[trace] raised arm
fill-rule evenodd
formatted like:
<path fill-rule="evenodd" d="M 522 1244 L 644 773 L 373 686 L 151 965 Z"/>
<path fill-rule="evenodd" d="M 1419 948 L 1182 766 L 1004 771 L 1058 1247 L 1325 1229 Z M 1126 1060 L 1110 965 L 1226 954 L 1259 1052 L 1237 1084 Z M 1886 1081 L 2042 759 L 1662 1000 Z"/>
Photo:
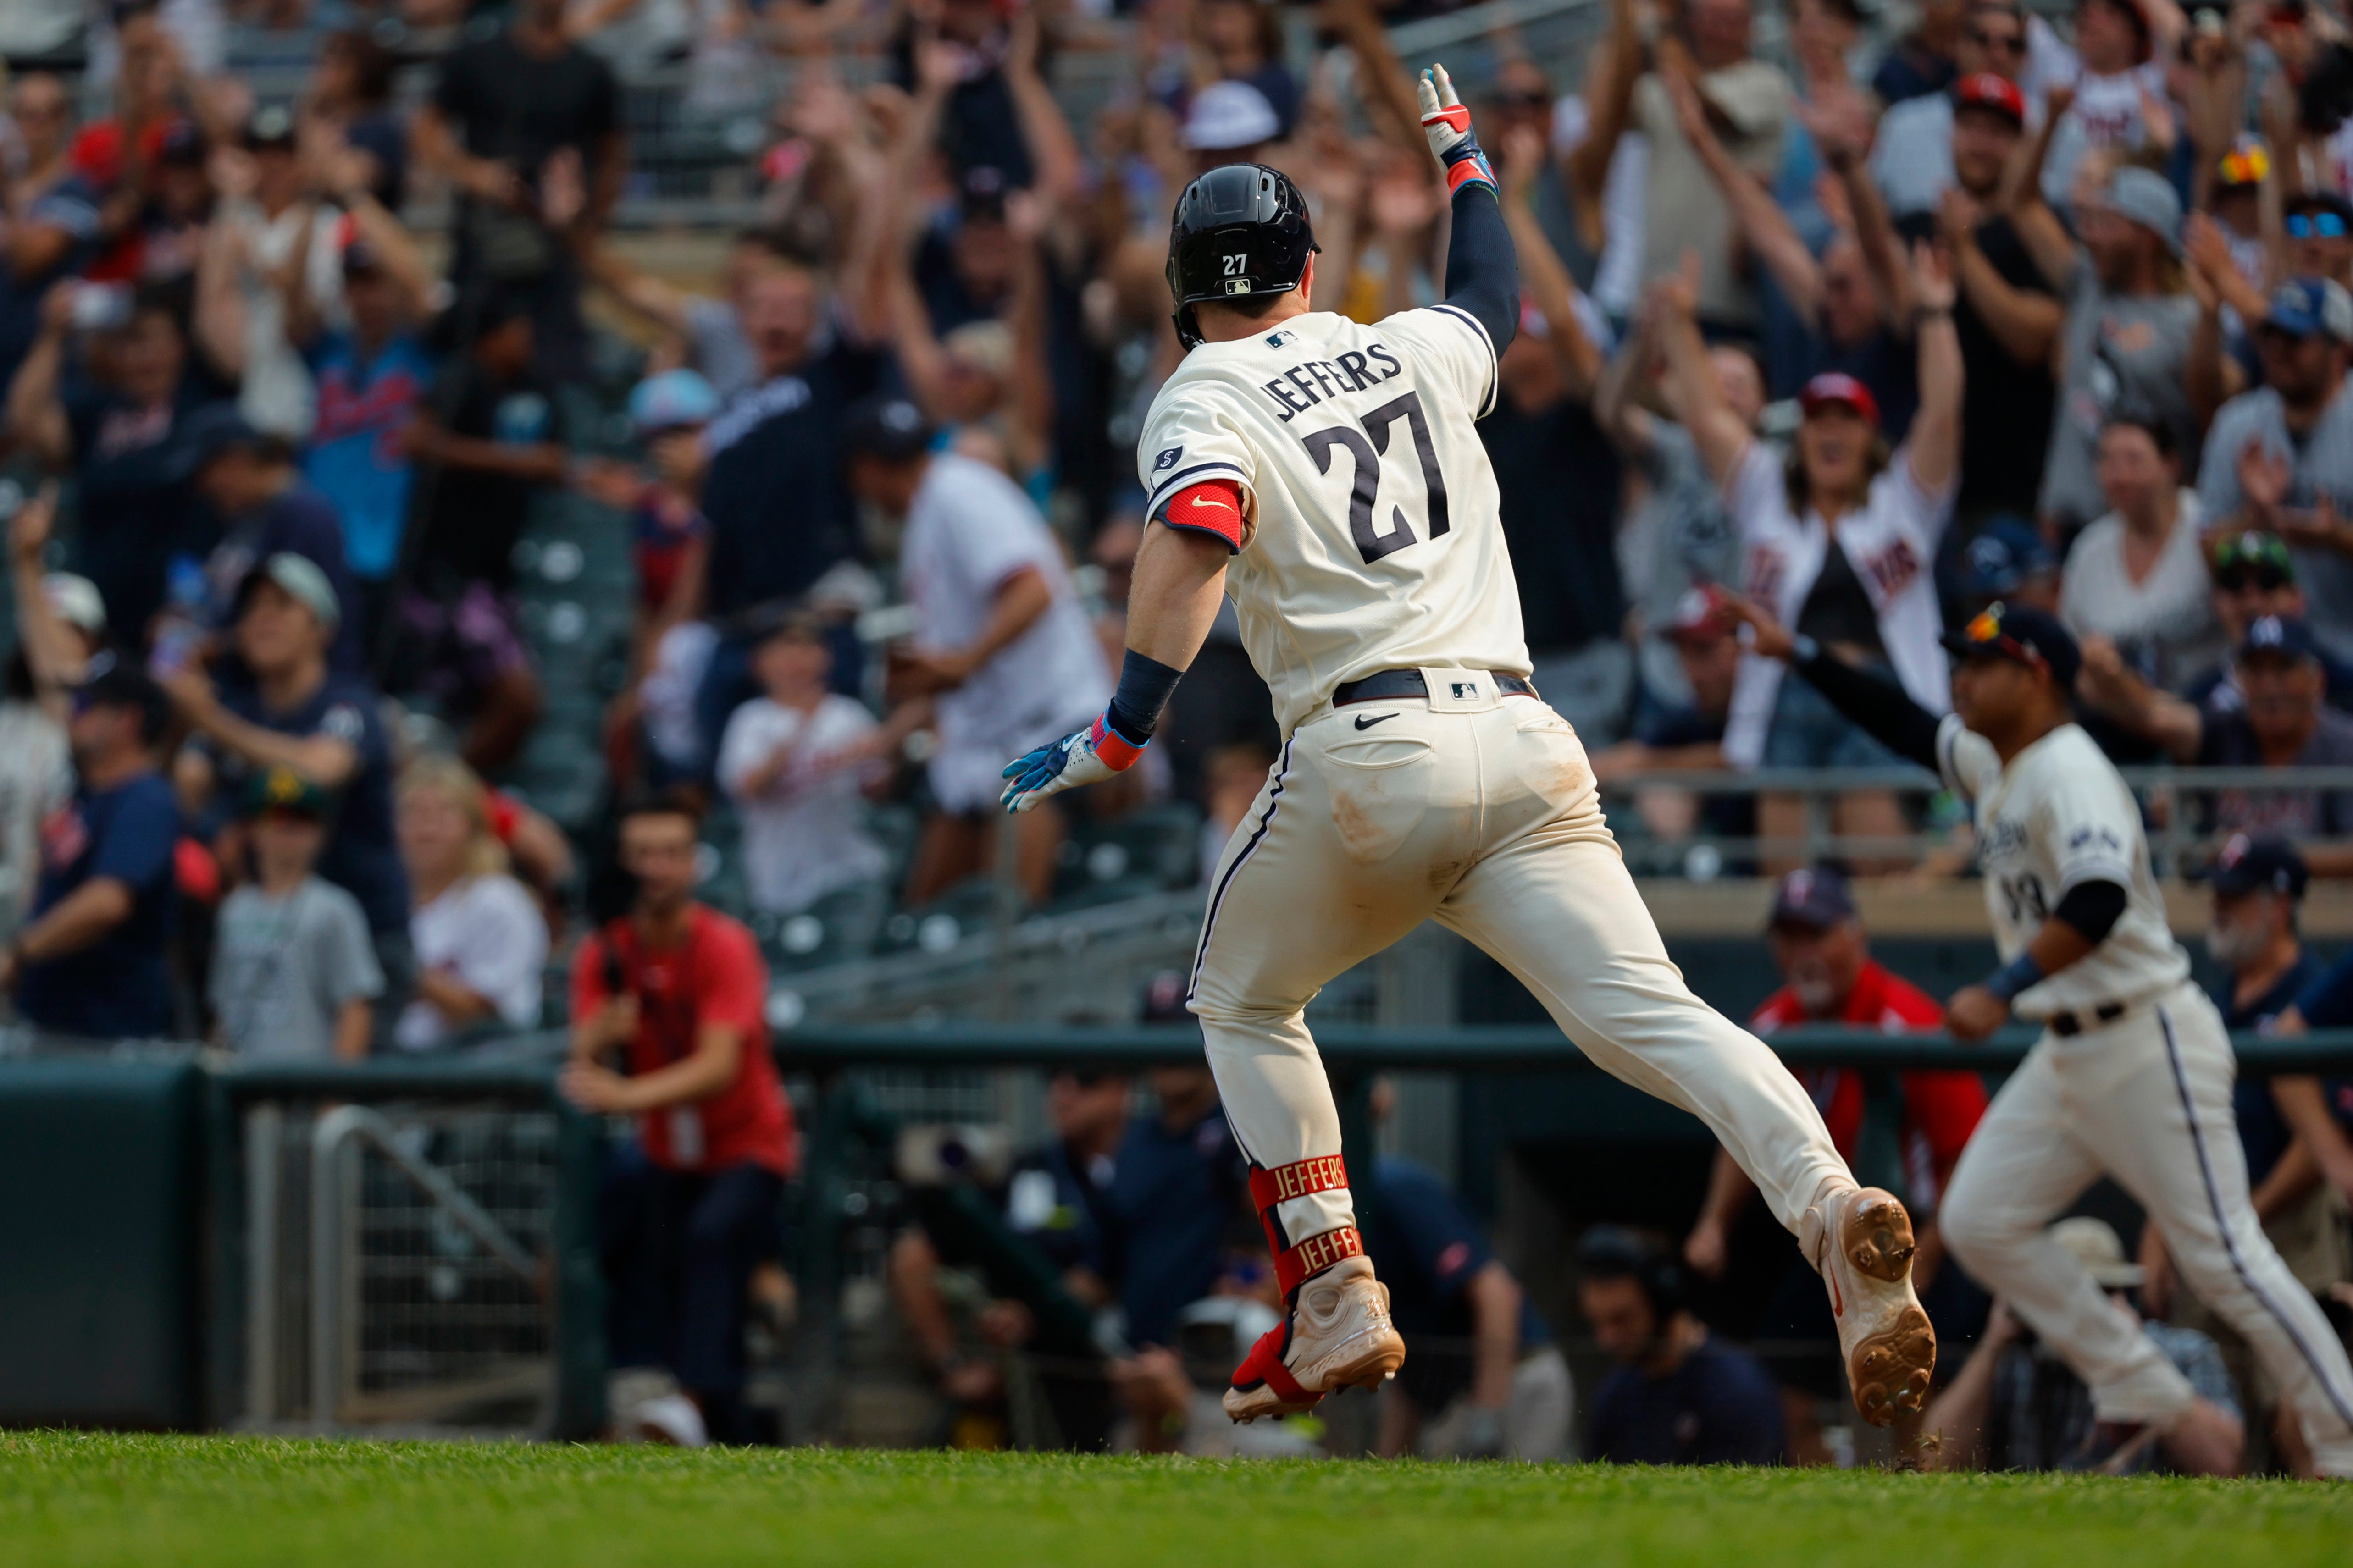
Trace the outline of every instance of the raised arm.
<path fill-rule="evenodd" d="M 1605 365 L 1595 393 L 1593 416 L 1603 431 L 1628 457 L 1647 456 L 1652 444 L 1651 415 L 1639 401 L 1638 393 L 1657 364 L 1660 350 L 1658 311 L 1648 302 L 1638 313 L 1633 331 Z"/>
<path fill-rule="evenodd" d="M 1841 180 L 1852 212 L 1856 237 L 1889 322 L 1899 336 L 1905 334 L 1915 304 L 1913 269 L 1907 266 L 1905 250 L 1877 184 L 1869 172 L 1865 147 L 1855 142 L 1852 124 L 1844 116 L 1820 116 L 1816 137 L 1826 163 Z"/>
<path fill-rule="evenodd" d="M 1077 142 L 1039 69 L 1041 26 L 1037 7 L 1029 6 L 1019 11 L 1011 26 L 1005 76 L 1024 142 L 1029 151 L 1035 169 L 1033 189 L 1054 206 L 1079 194 L 1082 161 Z"/>
<path fill-rule="evenodd" d="M 1654 280 L 1646 308 L 1656 316 L 1656 328 L 1668 366 L 1668 396 L 1692 436 L 1704 467 L 1718 488 L 1728 484 L 1748 450 L 1753 435 L 1722 395 L 1697 326 L 1694 313 L 1698 264 L 1695 253 L 1686 250 L 1680 272 Z"/>
<path fill-rule="evenodd" d="M 1598 247 L 1604 238 L 1599 219 L 1599 206 L 1610 163 L 1630 116 L 1631 100 L 1642 69 L 1642 46 L 1632 0 L 1611 0 L 1611 29 L 1603 46 L 1593 50 L 1588 71 L 1585 98 L 1588 116 L 1588 135 L 1567 156 L 1564 174 L 1589 244 Z"/>
<path fill-rule="evenodd" d="M 1011 382 L 1013 421 L 1018 449 L 1012 456 L 1024 474 L 1044 468 L 1050 455 L 1055 408 L 1049 354 L 1048 282 L 1044 247 L 1051 209 L 1047 198 L 1036 191 L 1010 193 L 1007 205 L 1008 228 L 1015 246 L 1010 324 L 1014 343 Z"/>
<path fill-rule="evenodd" d="M 1452 216 L 1446 264 L 1445 301 L 1471 314 L 1486 330 L 1499 360 L 1516 332 L 1520 301 L 1520 284 L 1512 237 L 1499 206 L 1496 179 L 1471 128 L 1469 110 L 1461 104 L 1443 66 L 1432 66 L 1416 83 L 1422 125 L 1430 148 L 1447 175 Z"/>
<path fill-rule="evenodd" d="M 52 286 L 40 303 L 39 331 L 9 386 L 6 401 L 6 427 L 11 439 L 34 454 L 43 465 L 53 469 L 63 467 L 73 456 L 70 428 L 58 390 L 65 356 L 75 280 L 69 279 Z"/>
<path fill-rule="evenodd" d="M 1705 100 L 1692 79 L 1681 70 L 1665 70 L 1660 74 L 1675 110 L 1679 127 L 1725 197 L 1750 249 L 1761 260 L 1810 331 L 1817 329 L 1822 288 L 1821 268 L 1777 202 L 1758 181 L 1731 160 L 1709 121 Z"/>
<path fill-rule="evenodd" d="M 1940 229 L 1950 254 L 1956 283 L 1983 323 L 2010 357 L 2020 365 L 2043 365 L 2049 363 L 2065 315 L 2056 296 L 2013 286 L 1993 265 L 1978 244 L 1977 235 L 1982 214 L 1978 203 L 1956 187 L 1946 192 L 1939 213 Z"/>
<path fill-rule="evenodd" d="M 1767 610 L 1744 597 L 1727 593 L 1726 597 L 1735 613 L 1752 629 L 1752 652 L 1788 663 L 1844 716 L 1897 754 L 1934 772 L 1941 771 L 1936 742 L 1942 721 L 1920 706 L 1898 685 L 1849 665 L 1808 637 L 1793 634 Z"/>
<path fill-rule="evenodd" d="M 1906 442 L 1913 475 L 1922 489 L 1933 494 L 1943 491 L 1957 476 L 1961 440 L 1965 370 L 1952 313 L 1957 290 L 1946 258 L 1934 247 L 1920 241 L 1914 246 L 1912 295 L 1918 302 L 1915 331 L 1920 404 Z"/>
<path fill-rule="evenodd" d="M 2073 88 L 2062 86 L 2052 89 L 2046 98 L 2044 122 L 2029 136 L 2003 177 L 2002 200 L 2010 214 L 2014 229 L 2034 262 L 2055 289 L 2066 289 L 2081 252 L 2041 194 L 2042 171 L 2054 130 L 2073 99 Z"/>
<path fill-rule="evenodd" d="M 67 717 L 70 691 L 84 677 L 86 665 L 71 631 L 60 621 L 47 597 L 44 555 L 54 522 L 58 496 L 57 483 L 50 481 L 23 505 L 9 524 L 12 583 L 19 638 L 38 704 L 52 720 L 62 724 Z"/>

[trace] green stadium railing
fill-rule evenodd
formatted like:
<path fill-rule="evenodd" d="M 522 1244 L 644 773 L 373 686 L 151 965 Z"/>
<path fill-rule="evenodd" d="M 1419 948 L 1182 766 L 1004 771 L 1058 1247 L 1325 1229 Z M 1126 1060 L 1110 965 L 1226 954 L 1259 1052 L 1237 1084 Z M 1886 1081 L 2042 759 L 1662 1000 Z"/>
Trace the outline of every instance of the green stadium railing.
<path fill-rule="evenodd" d="M 0 1160 L 20 1198 L 0 1220 L 0 1424 L 47 1421 L 108 1426 L 218 1426 L 237 1408 L 244 1340 L 241 1111 L 260 1101 L 500 1103 L 557 1113 L 557 1184 L 550 1236 L 555 1372 L 554 1436 L 592 1437 L 605 1424 L 604 1290 L 597 1266 L 596 1198 L 607 1125 L 564 1103 L 554 1085 L 565 1037 L 547 1031 L 454 1057 L 346 1063 L 238 1065 L 186 1046 L 127 1051 L 46 1049 L 0 1058 Z M 943 1024 L 807 1027 L 780 1035 L 774 1047 L 781 1069 L 810 1081 L 804 1167 L 790 1206 L 806 1318 L 802 1356 L 838 1361 L 841 1342 L 835 1303 L 857 1152 L 891 1131 L 860 1100 L 860 1069 L 1092 1067 L 1135 1069 L 1201 1060 L 1198 1029 Z M 1316 1037 L 1343 1107 L 1345 1152 L 1362 1159 L 1373 1149 L 1368 1103 L 1372 1079 L 1388 1069 L 1486 1075 L 1597 1071 L 1575 1045 L 1549 1026 L 1435 1028 L 1324 1026 Z M 1807 1028 L 1777 1034 L 1768 1043 L 1793 1068 L 2013 1069 L 2033 1042 L 2031 1031 L 2012 1027 L 1977 1046 L 1934 1035 L 1899 1037 L 1841 1028 Z M 2241 1069 L 2250 1075 L 2353 1071 L 2353 1028 L 2288 1037 L 2235 1037 Z M 77 1301 L 117 1314 L 76 1330 Z M 125 1362 L 130 1343 L 152 1345 L 148 1363 Z"/>

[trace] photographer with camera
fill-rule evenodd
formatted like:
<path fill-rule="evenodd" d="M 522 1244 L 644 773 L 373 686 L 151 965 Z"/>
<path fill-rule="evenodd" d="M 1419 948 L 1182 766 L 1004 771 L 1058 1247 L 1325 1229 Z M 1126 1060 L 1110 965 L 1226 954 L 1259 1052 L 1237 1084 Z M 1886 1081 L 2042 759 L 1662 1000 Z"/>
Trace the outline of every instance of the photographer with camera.
<path fill-rule="evenodd" d="M 611 1293 L 607 1329 L 610 1364 L 616 1369 L 663 1367 L 675 1376 L 693 1412 L 663 1395 L 663 1412 L 621 1411 L 619 1419 L 659 1427 L 672 1441 L 746 1441 L 744 1343 L 748 1281 L 757 1264 L 776 1251 L 778 1201 L 798 1157 L 792 1118 L 771 1057 L 764 1012 L 767 974 L 748 929 L 694 900 L 700 816 L 693 805 L 666 796 L 630 803 L 619 819 L 618 861 L 636 884 L 630 910 L 580 945 L 571 975 L 572 1058 L 562 1077 L 562 1092 L 583 1110 L 637 1118 L 637 1145 L 615 1163 L 602 1192 L 603 1262 Z M 603 1064 L 620 1052 L 628 1076 Z"/>

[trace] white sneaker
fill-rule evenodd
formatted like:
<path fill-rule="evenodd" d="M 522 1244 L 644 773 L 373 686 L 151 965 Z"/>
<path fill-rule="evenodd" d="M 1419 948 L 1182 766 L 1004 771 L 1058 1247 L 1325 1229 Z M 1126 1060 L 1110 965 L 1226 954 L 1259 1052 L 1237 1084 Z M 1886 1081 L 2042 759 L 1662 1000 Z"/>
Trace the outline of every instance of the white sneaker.
<path fill-rule="evenodd" d="M 1396 1373 L 1405 1359 L 1406 1346 L 1389 1320 L 1389 1290 L 1378 1282 L 1368 1259 L 1355 1256 L 1304 1282 L 1284 1323 L 1261 1337 L 1237 1372 L 1222 1403 L 1227 1415 L 1239 1423 L 1311 1409 L 1324 1394 L 1350 1386 L 1375 1388 Z"/>
<path fill-rule="evenodd" d="M 629 1423 L 641 1441 L 686 1447 L 700 1447 L 709 1445 L 708 1431 L 699 1407 L 683 1394 L 671 1393 L 643 1401 L 629 1413 Z"/>
<path fill-rule="evenodd" d="M 1936 1362 L 1936 1333 L 1913 1289 L 1910 1275 L 1915 1247 L 1912 1224 L 1903 1204 L 1884 1189 L 1845 1187 L 1827 1194 L 1803 1216 L 1799 1237 L 1801 1250 L 1825 1279 L 1856 1408 L 1869 1424 L 1883 1426 L 1924 1409 Z"/>

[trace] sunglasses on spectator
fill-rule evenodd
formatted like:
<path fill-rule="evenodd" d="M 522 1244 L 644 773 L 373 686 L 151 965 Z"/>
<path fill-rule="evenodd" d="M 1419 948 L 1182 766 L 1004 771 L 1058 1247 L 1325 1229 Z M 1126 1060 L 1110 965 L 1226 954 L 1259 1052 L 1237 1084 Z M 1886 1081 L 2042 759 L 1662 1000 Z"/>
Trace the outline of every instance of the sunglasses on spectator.
<path fill-rule="evenodd" d="M 1978 29 L 1971 31 L 1972 41 L 1979 47 L 1989 50 L 1998 49 L 2009 54 L 2021 55 L 2025 54 L 2028 45 L 2023 34 L 1996 34 Z"/>
<path fill-rule="evenodd" d="M 2224 591 L 2234 594 L 2245 592 L 2251 588 L 2272 592 L 2292 585 L 2294 580 L 2291 574 L 2272 565 L 2239 565 L 2220 570 L 2216 574 L 2216 584 Z"/>
<path fill-rule="evenodd" d="M 2347 237 L 2348 230 L 2345 218 L 2333 212 L 2297 214 L 2287 216 L 2284 226 L 2291 238 L 2308 239 L 2316 237 L 2342 238 Z"/>

